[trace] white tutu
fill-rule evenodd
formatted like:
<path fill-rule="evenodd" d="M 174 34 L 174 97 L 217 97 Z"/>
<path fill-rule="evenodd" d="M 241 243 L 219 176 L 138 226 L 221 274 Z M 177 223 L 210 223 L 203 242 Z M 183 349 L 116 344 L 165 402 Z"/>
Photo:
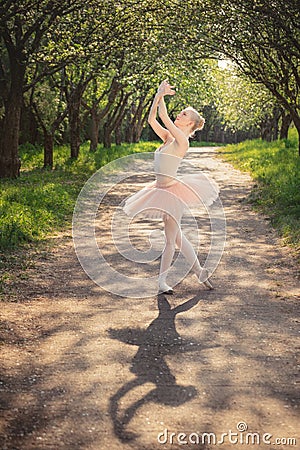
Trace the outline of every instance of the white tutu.
<path fill-rule="evenodd" d="M 138 214 L 143 214 L 143 216 L 153 218 L 162 218 L 167 214 L 176 218 L 181 217 L 185 209 L 194 206 L 202 205 L 209 206 L 218 198 L 219 192 L 217 184 L 207 178 L 203 173 L 193 175 L 185 175 L 164 183 L 157 181 L 151 183 L 138 192 L 129 197 L 125 202 L 123 209 L 128 216 L 133 217 Z"/>

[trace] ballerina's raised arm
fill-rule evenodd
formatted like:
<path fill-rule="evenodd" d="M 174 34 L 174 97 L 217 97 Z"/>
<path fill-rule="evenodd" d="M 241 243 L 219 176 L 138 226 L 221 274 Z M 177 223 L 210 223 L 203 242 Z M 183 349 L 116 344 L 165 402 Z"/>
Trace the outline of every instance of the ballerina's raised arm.
<path fill-rule="evenodd" d="M 165 95 L 174 95 L 175 93 L 174 86 L 170 86 L 167 80 L 164 80 L 160 85 L 154 98 L 149 114 L 148 118 L 148 122 L 156 134 L 165 142 L 172 137 L 170 131 L 162 126 L 160 124 L 157 120 L 157 114 L 158 108 L 164 100 L 163 99 Z"/>
<path fill-rule="evenodd" d="M 199 114 L 197 111 L 190 107 L 184 109 L 178 114 L 174 122 L 169 117 L 164 100 L 165 95 L 175 95 L 174 85 L 172 87 L 166 79 L 161 84 L 153 101 L 153 103 L 149 113 L 148 122 L 158 136 L 162 139 L 164 143 L 168 142 L 173 144 L 170 149 L 173 154 L 180 156 L 184 156 L 189 146 L 189 142 L 188 139 L 196 129 L 201 129 L 204 124 L 204 119 Z M 160 125 L 156 118 L 157 114 L 157 109 L 159 114 L 159 115 L 166 128 Z M 203 123 L 199 123 L 202 118 Z"/>

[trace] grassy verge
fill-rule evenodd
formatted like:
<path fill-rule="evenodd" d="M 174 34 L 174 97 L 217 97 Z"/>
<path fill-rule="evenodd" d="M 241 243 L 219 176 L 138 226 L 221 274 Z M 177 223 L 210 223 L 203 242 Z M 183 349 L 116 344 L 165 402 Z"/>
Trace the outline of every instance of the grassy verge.
<path fill-rule="evenodd" d="M 20 152 L 22 163 L 22 170 L 20 178 L 15 180 L 1 180 L 0 213 L 0 250 L 15 248 L 27 242 L 39 241 L 51 233 L 57 232 L 70 225 L 71 217 L 76 199 L 84 183 L 96 170 L 115 159 L 129 154 L 149 151 L 153 151 L 156 146 L 154 142 L 142 142 L 138 144 L 130 144 L 119 146 L 113 146 L 108 150 L 101 148 L 95 153 L 89 153 L 88 144 L 82 146 L 79 158 L 73 161 L 69 160 L 69 148 L 65 146 L 56 148 L 54 156 L 55 170 L 42 170 L 43 154 L 42 150 L 32 146 L 23 146 Z"/>
<path fill-rule="evenodd" d="M 271 219 L 273 225 L 284 239 L 287 244 L 292 245 L 300 254 L 300 158 L 298 155 L 298 142 L 295 128 L 292 129 L 287 140 L 269 143 L 259 140 L 248 141 L 235 145 L 229 145 L 220 149 L 220 153 L 223 159 L 231 163 L 238 169 L 249 172 L 255 181 L 257 181 L 256 186 L 249 200 L 256 208 L 268 215 Z"/>
<path fill-rule="evenodd" d="M 225 146 L 225 144 L 223 143 L 217 143 L 202 141 L 198 141 L 191 139 L 190 143 L 190 147 L 214 147 Z"/>

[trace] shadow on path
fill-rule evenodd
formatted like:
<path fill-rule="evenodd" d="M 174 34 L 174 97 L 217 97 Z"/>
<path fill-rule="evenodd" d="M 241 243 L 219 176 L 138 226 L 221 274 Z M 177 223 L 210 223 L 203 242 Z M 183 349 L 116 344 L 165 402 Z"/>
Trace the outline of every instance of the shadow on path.
<path fill-rule="evenodd" d="M 113 422 L 115 435 L 123 442 L 133 440 L 139 436 L 134 433 L 126 431 L 126 428 L 140 407 L 150 402 L 173 406 L 179 406 L 191 400 L 198 394 L 195 386 L 184 386 L 176 384 L 176 379 L 165 360 L 165 356 L 184 352 L 197 351 L 218 346 L 220 345 L 204 346 L 199 342 L 183 339 L 176 330 L 175 319 L 177 314 L 189 310 L 200 302 L 199 295 L 172 309 L 168 301 L 164 295 L 158 295 L 158 302 L 159 316 L 149 325 L 146 330 L 126 328 L 122 329 L 109 329 L 109 334 L 112 339 L 116 339 L 131 345 L 138 345 L 138 350 L 132 361 L 131 371 L 136 377 L 121 387 L 110 399 L 110 415 Z M 135 401 L 122 412 L 119 406 L 120 400 L 128 393 L 137 387 L 147 383 L 153 383 L 156 387 L 142 397 Z"/>

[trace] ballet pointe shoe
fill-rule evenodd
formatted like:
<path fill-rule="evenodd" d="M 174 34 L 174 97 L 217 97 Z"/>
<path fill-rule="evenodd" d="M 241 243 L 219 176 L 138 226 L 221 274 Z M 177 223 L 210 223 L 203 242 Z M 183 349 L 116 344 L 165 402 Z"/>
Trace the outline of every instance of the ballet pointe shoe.
<path fill-rule="evenodd" d="M 213 290 L 214 288 L 212 284 L 211 283 L 208 278 L 209 278 L 209 273 L 207 269 L 202 267 L 201 272 L 198 278 L 199 282 L 201 283 L 210 290 Z"/>
<path fill-rule="evenodd" d="M 160 282 L 159 285 L 159 294 L 167 294 L 172 295 L 173 293 L 173 289 L 164 282 Z"/>
<path fill-rule="evenodd" d="M 167 294 L 171 295 L 173 294 L 173 290 L 166 282 L 164 278 L 159 278 L 159 294 Z"/>

